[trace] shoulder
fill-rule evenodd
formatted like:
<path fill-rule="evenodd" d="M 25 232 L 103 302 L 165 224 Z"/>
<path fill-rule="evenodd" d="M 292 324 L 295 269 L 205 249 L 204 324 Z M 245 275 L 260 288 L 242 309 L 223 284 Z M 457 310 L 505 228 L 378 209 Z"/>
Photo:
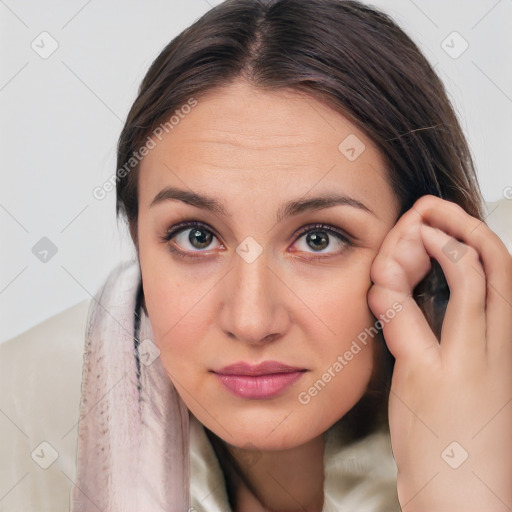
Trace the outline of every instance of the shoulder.
<path fill-rule="evenodd" d="M 92 299 L 87 299 L 49 318 L 18 336 L 0 344 L 0 405 L 2 428 L 0 440 L 0 457 L 3 462 L 0 471 L 3 510 L 67 510 L 69 506 L 69 491 L 75 476 L 75 461 L 81 387 L 83 354 L 88 311 Z"/>

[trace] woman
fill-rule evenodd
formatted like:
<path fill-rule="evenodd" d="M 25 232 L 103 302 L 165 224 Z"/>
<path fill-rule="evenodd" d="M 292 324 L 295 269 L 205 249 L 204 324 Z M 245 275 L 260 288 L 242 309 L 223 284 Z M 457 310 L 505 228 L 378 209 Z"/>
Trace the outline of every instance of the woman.
<path fill-rule="evenodd" d="M 416 510 L 505 510 L 512 505 L 511 335 L 512 263 L 505 246 L 484 222 L 482 200 L 467 144 L 442 84 L 420 51 L 388 16 L 356 2 L 336 0 L 227 0 L 196 21 L 162 51 L 145 75 L 118 144 L 117 213 L 126 217 L 139 259 L 113 272 L 90 312 L 83 381 L 76 481 L 72 510 L 235 510 L 239 511 Z"/>

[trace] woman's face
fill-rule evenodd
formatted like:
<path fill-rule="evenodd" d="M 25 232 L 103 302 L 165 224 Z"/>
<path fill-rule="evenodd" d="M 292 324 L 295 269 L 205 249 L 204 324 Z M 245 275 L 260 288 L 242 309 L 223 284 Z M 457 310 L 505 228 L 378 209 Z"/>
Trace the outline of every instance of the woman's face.
<path fill-rule="evenodd" d="M 396 197 L 387 182 L 384 159 L 368 138 L 344 117 L 314 99 L 289 91 L 263 92 L 239 80 L 190 102 L 157 138 L 141 164 L 139 180 L 139 209 L 138 228 L 139 254 L 146 305 L 163 366 L 189 409 L 205 426 L 227 442 L 238 447 L 253 446 L 262 450 L 287 449 L 304 443 L 322 434 L 356 404 L 364 393 L 372 373 L 375 338 L 375 320 L 367 304 L 371 264 L 386 234 L 393 226 L 399 211 Z M 173 227 L 182 223 L 182 228 L 172 237 Z"/>

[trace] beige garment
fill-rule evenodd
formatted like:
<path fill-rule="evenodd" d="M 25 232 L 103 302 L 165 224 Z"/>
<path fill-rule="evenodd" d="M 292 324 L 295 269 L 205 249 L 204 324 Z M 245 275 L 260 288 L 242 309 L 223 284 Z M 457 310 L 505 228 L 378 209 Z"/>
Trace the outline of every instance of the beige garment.
<path fill-rule="evenodd" d="M 85 300 L 39 324 L 26 332 L 0 345 L 0 512 L 64 512 L 69 510 L 69 494 L 75 475 L 75 458 L 82 372 L 82 358 L 86 318 L 90 300 Z"/>

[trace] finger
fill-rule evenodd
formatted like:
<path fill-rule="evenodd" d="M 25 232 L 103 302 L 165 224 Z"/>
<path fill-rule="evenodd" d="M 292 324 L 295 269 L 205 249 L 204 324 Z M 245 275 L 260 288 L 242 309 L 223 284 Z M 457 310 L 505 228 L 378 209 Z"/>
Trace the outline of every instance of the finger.
<path fill-rule="evenodd" d="M 390 351 L 396 359 L 413 360 L 427 356 L 436 361 L 439 357 L 439 344 L 420 308 L 412 296 L 399 295 L 395 292 L 383 286 L 373 285 L 368 292 L 368 304 L 376 317 L 381 320 L 384 339 Z M 393 318 L 389 319 L 389 311 L 396 311 Z"/>
<path fill-rule="evenodd" d="M 370 273 L 373 284 L 367 296 L 369 307 L 377 318 L 399 305 L 402 309 L 391 320 L 383 324 L 384 338 L 391 352 L 396 359 L 422 357 L 428 350 L 433 356 L 438 357 L 439 345 L 424 315 L 412 296 L 412 292 L 417 283 L 424 277 L 431 267 L 430 258 L 424 247 L 420 231 L 421 217 L 411 210 L 401 217 L 385 238 L 372 264 Z"/>
<path fill-rule="evenodd" d="M 453 237 L 474 248 L 478 252 L 482 267 L 480 277 L 486 284 L 486 300 L 487 350 L 499 353 L 512 350 L 511 334 L 512 330 L 512 257 L 499 237 L 483 222 L 469 215 L 458 205 L 433 196 L 424 196 L 415 203 L 413 207 L 429 225 L 440 229 Z M 478 268 L 473 267 L 472 272 L 478 272 Z"/>
<path fill-rule="evenodd" d="M 438 229 L 422 224 L 420 228 L 424 246 L 430 256 L 436 259 L 440 264 L 450 289 L 450 296 L 443 322 L 441 334 L 441 350 L 443 354 L 457 361 L 467 361 L 467 356 L 480 359 L 486 355 L 486 322 L 485 299 L 486 292 L 485 283 L 479 274 L 483 272 L 478 254 L 474 248 L 458 242 L 450 236 Z M 479 273 L 475 272 L 474 268 L 479 269 Z"/>

